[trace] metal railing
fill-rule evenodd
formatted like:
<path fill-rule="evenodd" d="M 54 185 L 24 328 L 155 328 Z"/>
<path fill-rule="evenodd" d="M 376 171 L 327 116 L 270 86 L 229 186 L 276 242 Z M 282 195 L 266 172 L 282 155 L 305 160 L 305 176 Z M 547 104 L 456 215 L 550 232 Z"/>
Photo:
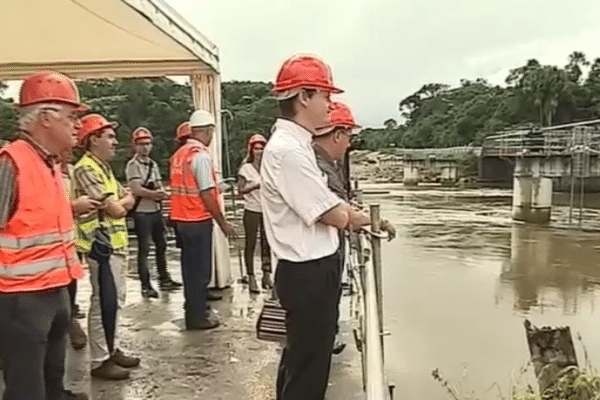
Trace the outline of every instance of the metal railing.
<path fill-rule="evenodd" d="M 381 239 L 387 237 L 379 232 L 379 205 L 371 205 L 371 221 L 377 221 L 372 226 L 372 230 L 364 229 L 351 236 L 350 261 L 349 273 L 351 280 L 351 286 L 356 289 L 356 293 L 351 311 L 356 321 L 356 327 L 354 332 L 357 348 L 361 354 L 363 385 L 367 400 L 389 400 L 393 398 L 393 385 L 388 385 L 384 369 L 383 315 L 381 253 Z"/>
<path fill-rule="evenodd" d="M 600 152 L 600 120 L 594 120 L 557 126 L 533 129 L 521 129 L 487 137 L 483 144 L 482 155 L 489 156 L 521 156 L 528 153 L 546 156 L 561 155 L 568 155 L 577 150 L 582 135 L 588 137 L 586 150 L 595 153 Z"/>

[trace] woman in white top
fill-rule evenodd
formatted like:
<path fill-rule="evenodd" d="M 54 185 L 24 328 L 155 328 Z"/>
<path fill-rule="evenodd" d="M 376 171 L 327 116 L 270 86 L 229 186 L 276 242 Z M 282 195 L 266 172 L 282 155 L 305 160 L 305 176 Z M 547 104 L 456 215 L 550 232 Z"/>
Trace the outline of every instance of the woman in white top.
<path fill-rule="evenodd" d="M 245 231 L 245 242 L 244 259 L 248 276 L 249 290 L 253 293 L 260 293 L 254 272 L 254 253 L 258 231 L 260 228 L 261 257 L 263 274 L 262 279 L 263 290 L 272 288 L 271 273 L 270 248 L 264 230 L 260 197 L 260 168 L 263 150 L 267 140 L 261 134 L 255 134 L 249 139 L 248 144 L 247 158 L 243 162 L 238 174 L 238 192 L 244 197 L 245 206 L 243 218 L 243 222 Z"/>

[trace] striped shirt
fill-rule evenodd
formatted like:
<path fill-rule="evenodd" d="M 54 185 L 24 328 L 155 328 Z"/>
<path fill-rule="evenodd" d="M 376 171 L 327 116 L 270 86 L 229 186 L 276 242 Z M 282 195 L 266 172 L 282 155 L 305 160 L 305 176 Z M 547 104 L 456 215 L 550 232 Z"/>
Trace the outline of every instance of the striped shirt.
<path fill-rule="evenodd" d="M 147 186 L 153 183 L 154 189 L 162 188 L 161 178 L 157 163 L 153 160 L 149 158 L 147 162 L 143 161 L 136 155 L 128 162 L 125 171 L 128 184 L 130 187 L 132 182 L 136 181 L 142 186 L 145 182 Z M 140 201 L 138 206 L 135 211 L 149 213 L 160 210 L 160 202 L 157 202 L 149 198 L 142 198 Z"/>
<path fill-rule="evenodd" d="M 0 229 L 4 228 L 14 213 L 16 208 L 17 196 L 17 174 L 15 170 L 15 165 L 11 158 L 7 153 L 0 155 L 0 188 L 3 188 L 0 191 Z M 51 154 L 38 143 L 28 134 L 21 132 L 19 138 L 28 142 L 39 154 L 49 168 L 53 168 L 57 158 Z"/>

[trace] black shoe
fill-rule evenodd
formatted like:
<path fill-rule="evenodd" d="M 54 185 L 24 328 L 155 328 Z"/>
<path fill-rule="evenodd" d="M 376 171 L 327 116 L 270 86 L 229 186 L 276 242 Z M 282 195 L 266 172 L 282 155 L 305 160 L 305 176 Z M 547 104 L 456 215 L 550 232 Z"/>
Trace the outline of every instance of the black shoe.
<path fill-rule="evenodd" d="M 183 286 L 183 284 L 172 280 L 173 279 L 169 278 L 159 282 L 159 288 L 162 290 L 174 290 L 178 289 Z"/>
<path fill-rule="evenodd" d="M 249 275 L 249 291 L 252 293 L 260 293 L 260 292 L 256 279 L 254 275 Z"/>
<path fill-rule="evenodd" d="M 206 330 L 215 328 L 219 326 L 220 322 L 217 316 L 211 310 L 207 310 L 205 314 L 204 318 L 200 319 L 192 318 L 186 318 L 186 330 Z"/>
<path fill-rule="evenodd" d="M 142 291 L 142 296 L 145 298 L 158 298 L 159 296 L 158 292 L 154 289 L 150 287 L 151 288 L 143 288 Z"/>
<path fill-rule="evenodd" d="M 346 344 L 347 343 L 339 341 L 341 342 L 336 342 L 333 349 L 332 350 L 332 354 L 337 355 L 338 355 L 341 353 L 342 353 L 346 346 Z"/>
<path fill-rule="evenodd" d="M 222 296 L 217 294 L 215 294 L 210 291 L 208 291 L 207 298 L 208 301 L 215 301 L 222 300 Z"/>
<path fill-rule="evenodd" d="M 269 272 L 263 272 L 262 281 L 262 288 L 266 290 L 272 289 L 273 288 L 273 284 L 271 278 L 271 276 Z"/>
<path fill-rule="evenodd" d="M 72 319 L 70 328 L 68 333 L 69 333 L 70 340 L 72 345 L 75 350 L 79 350 L 86 346 L 87 340 L 87 336 L 85 332 L 79 323 L 76 319 Z"/>
<path fill-rule="evenodd" d="M 86 317 L 86 314 L 84 313 L 80 310 L 80 306 L 77 304 L 75 304 L 73 308 L 73 317 L 77 319 L 82 319 Z"/>

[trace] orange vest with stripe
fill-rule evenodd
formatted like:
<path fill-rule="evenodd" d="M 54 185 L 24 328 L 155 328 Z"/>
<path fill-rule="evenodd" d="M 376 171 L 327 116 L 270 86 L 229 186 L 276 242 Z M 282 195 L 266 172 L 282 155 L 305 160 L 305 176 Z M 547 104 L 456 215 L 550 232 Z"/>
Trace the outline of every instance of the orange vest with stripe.
<path fill-rule="evenodd" d="M 177 150 L 170 160 L 170 176 L 171 198 L 170 218 L 172 221 L 185 222 L 198 222 L 210 220 L 213 217 L 206 207 L 200 195 L 200 190 L 192 170 L 192 162 L 196 155 L 201 152 L 209 153 L 207 147 L 198 141 L 194 140 L 188 140 L 184 145 Z M 211 192 L 220 208 L 219 190 L 217 185 Z M 217 184 L 216 173 L 213 165 L 211 173 L 216 186 Z"/>
<path fill-rule="evenodd" d="M 8 293 L 37 291 L 66 286 L 74 279 L 83 277 L 83 271 L 75 252 L 75 237 L 71 206 L 65 194 L 65 189 L 61 171 L 57 164 L 52 170 L 30 144 L 23 140 L 18 140 L 0 150 L 0 154 L 8 154 L 16 167 L 16 181 L 17 199 L 15 211 L 4 228 L 0 229 L 0 292 Z"/>

